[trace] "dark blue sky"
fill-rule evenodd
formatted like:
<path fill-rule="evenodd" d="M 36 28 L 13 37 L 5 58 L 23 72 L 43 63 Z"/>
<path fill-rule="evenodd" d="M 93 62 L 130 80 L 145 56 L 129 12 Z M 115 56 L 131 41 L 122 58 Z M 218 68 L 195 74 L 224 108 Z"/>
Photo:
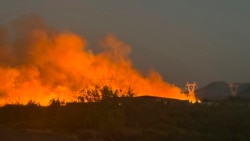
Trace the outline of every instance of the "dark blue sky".
<path fill-rule="evenodd" d="M 180 86 L 184 85 L 186 81 L 195 81 L 202 86 L 212 81 L 222 80 L 230 82 L 249 82 L 250 78 L 250 12 L 250 1 L 246 0 L 211 0 L 207 1 L 193 0 L 155 0 L 73 0 L 2 0 L 0 3 L 0 24 L 4 24 L 16 18 L 30 14 L 35 14 L 41 16 L 50 25 L 60 29 L 66 29 L 75 32 L 88 39 L 94 47 L 95 41 L 102 37 L 108 33 L 115 33 L 119 38 L 132 46 L 132 50 L 131 57 L 136 68 L 143 72 L 153 68 L 162 74 L 164 80 Z"/>

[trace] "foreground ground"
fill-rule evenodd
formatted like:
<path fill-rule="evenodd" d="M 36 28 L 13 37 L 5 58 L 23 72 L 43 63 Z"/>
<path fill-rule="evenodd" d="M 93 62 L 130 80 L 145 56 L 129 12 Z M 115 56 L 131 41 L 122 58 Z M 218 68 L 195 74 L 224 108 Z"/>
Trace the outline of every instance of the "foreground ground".
<path fill-rule="evenodd" d="M 225 100 L 216 102 L 205 102 L 201 104 L 191 104 L 186 101 L 182 101 L 176 100 L 151 97 L 138 97 L 136 98 L 122 98 L 110 99 L 103 101 L 91 103 L 69 103 L 65 105 L 61 105 L 59 101 L 55 101 L 47 107 L 43 107 L 31 102 L 26 105 L 15 104 L 13 105 L 6 105 L 0 108 L 0 140 L 8 141 L 17 140 L 24 141 L 34 140 L 38 141 L 43 140 L 50 141 L 72 141 L 76 140 L 83 141 L 91 140 L 116 141 L 153 141 L 181 141 L 190 140 L 195 141 L 220 140 L 250 140 L 250 107 L 250 103 L 249 99 L 235 98 L 229 98 Z"/>
<path fill-rule="evenodd" d="M 44 131 L 33 130 L 21 129 L 16 129 L 4 128 L 0 128 L 0 140 L 3 141 L 77 141 L 77 137 L 75 136 L 67 136 L 53 133 Z"/>

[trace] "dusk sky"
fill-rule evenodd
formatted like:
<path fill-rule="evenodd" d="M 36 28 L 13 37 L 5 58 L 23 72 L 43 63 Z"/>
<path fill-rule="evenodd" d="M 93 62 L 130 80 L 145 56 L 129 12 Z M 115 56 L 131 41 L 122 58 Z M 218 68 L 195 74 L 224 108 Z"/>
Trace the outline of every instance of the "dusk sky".
<path fill-rule="evenodd" d="M 166 81 L 177 85 L 181 87 L 188 81 L 196 81 L 199 86 L 203 86 L 212 81 L 241 82 L 249 82 L 250 78 L 250 66 L 249 62 L 250 58 L 250 1 L 246 0 L 211 0 L 207 1 L 193 0 L 89 0 L 41 0 L 37 1 L 31 0 L 1 0 L 0 5 L 0 24 L 6 24 L 11 21 L 20 17 L 32 14 L 41 16 L 47 24 L 59 29 L 72 31 L 80 35 L 89 41 L 90 46 L 95 47 L 96 42 L 102 37 L 109 33 L 114 33 L 118 38 L 131 46 L 132 50 L 130 56 L 133 62 L 135 68 L 144 73 L 151 69 L 158 71 Z"/>

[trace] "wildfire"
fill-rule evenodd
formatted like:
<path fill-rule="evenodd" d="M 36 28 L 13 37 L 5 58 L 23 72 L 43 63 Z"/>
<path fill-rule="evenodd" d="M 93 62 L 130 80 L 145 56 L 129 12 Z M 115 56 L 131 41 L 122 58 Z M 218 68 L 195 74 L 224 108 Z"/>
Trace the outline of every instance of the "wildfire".
<path fill-rule="evenodd" d="M 78 35 L 70 32 L 60 32 L 49 27 L 37 18 L 27 18 L 19 19 L 9 26 L 0 26 L 0 104 L 13 103 L 26 103 L 30 100 L 36 101 L 43 105 L 47 105 L 50 99 L 55 98 L 59 98 L 67 101 L 71 101 L 75 99 L 75 92 L 86 85 L 93 85 L 104 84 L 116 89 L 128 89 L 129 86 L 135 91 L 137 96 L 142 95 L 147 95 L 181 99 L 187 99 L 186 95 L 181 94 L 181 90 L 177 87 L 164 81 L 157 72 L 152 71 L 146 76 L 141 75 L 133 66 L 128 56 L 130 49 L 129 45 L 119 40 L 113 35 L 108 35 L 99 41 L 99 45 L 104 51 L 100 53 L 93 53 L 87 46 L 87 41 Z M 194 101 L 196 97 L 189 97 L 189 101 Z"/>

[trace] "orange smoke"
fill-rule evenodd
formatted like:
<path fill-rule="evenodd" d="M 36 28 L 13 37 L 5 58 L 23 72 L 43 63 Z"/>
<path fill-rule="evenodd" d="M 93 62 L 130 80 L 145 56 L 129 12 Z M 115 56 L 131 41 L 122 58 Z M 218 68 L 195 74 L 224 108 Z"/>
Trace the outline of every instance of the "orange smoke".
<path fill-rule="evenodd" d="M 87 46 L 87 41 L 74 33 L 68 32 L 59 32 L 49 27 L 39 19 L 33 17 L 31 18 L 25 18 L 14 22 L 9 26 L 0 26 L 0 104 L 13 103 L 26 103 L 31 100 L 38 102 L 43 105 L 47 105 L 52 98 L 59 98 L 66 101 L 71 101 L 75 100 L 77 91 L 87 85 L 107 85 L 115 89 L 127 89 L 131 87 L 137 96 L 142 95 L 148 95 L 172 98 L 181 99 L 187 99 L 186 95 L 182 94 L 179 88 L 171 84 L 164 82 L 159 74 L 152 70 L 147 76 L 143 76 L 133 67 L 131 62 L 128 57 L 131 48 L 125 43 L 119 40 L 113 35 L 108 35 L 99 41 L 99 45 L 104 51 L 100 53 L 93 53 Z M 194 101 L 194 97 L 188 99 Z"/>

